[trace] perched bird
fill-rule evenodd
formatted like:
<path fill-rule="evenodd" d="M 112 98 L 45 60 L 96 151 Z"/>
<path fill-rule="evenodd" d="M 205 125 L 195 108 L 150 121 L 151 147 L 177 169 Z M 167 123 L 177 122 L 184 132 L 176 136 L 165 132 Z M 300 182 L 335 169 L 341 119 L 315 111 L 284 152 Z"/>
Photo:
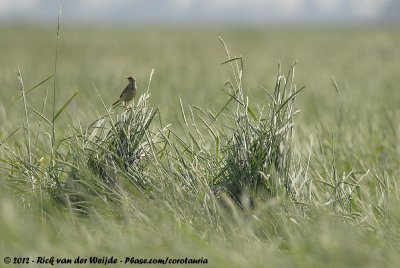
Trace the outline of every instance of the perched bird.
<path fill-rule="evenodd" d="M 119 103 L 122 102 L 124 102 L 125 103 L 130 101 L 135 97 L 137 89 L 136 86 L 136 81 L 134 77 L 130 76 L 126 79 L 130 80 L 128 84 L 122 92 L 119 99 L 111 106 L 114 106 Z"/>

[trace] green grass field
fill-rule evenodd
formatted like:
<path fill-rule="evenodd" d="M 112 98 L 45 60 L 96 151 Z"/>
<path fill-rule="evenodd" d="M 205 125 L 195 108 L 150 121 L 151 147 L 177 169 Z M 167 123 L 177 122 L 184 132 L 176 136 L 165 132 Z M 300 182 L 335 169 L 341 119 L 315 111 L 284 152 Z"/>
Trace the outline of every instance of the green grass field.
<path fill-rule="evenodd" d="M 207 267 L 397 267 L 400 260 L 399 156 L 400 112 L 399 106 L 400 32 L 396 29 L 278 29 L 200 30 L 133 28 L 105 29 L 61 27 L 56 61 L 56 29 L 42 27 L 0 26 L 0 96 L 0 266 L 5 268 L 4 257 L 28 257 L 36 262 L 38 256 L 64 258 L 113 256 L 124 262 L 112 266 L 126 268 L 125 257 L 148 258 L 208 259 Z M 138 82 L 138 94 L 131 109 L 109 109 L 126 84 L 128 75 L 134 75 Z M 26 92 L 55 73 L 52 77 L 20 99 L 22 82 Z M 229 49 L 229 57 L 218 37 L 222 37 Z M 30 262 L 30 267 L 46 267 Z M 20 67 L 21 81 L 16 75 Z M 278 62 L 282 65 L 279 77 Z"/>

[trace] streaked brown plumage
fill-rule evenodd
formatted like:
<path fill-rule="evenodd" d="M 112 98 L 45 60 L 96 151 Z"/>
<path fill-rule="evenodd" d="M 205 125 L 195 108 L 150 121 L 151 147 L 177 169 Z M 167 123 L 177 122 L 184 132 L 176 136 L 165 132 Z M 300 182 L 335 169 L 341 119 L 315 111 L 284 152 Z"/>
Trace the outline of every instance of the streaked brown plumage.
<path fill-rule="evenodd" d="M 126 79 L 130 80 L 128 84 L 122 92 L 119 99 L 112 105 L 114 106 L 120 102 L 124 102 L 125 103 L 130 101 L 135 97 L 137 89 L 136 86 L 136 81 L 134 77 L 130 76 Z"/>

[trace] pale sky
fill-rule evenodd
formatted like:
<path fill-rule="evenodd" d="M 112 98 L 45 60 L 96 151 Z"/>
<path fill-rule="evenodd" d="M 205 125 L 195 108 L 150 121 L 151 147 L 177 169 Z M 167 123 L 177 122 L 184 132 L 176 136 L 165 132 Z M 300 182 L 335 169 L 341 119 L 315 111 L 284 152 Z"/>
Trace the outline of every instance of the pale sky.
<path fill-rule="evenodd" d="M 129 23 L 152 24 L 168 23 L 175 24 L 227 24 L 231 23 L 242 24 L 295 23 L 304 22 L 308 23 L 331 22 L 340 23 L 373 21 L 385 16 L 388 11 L 397 8 L 394 17 L 400 16 L 398 0 L 59 0 L 0 0 L 0 22 L 52 22 L 57 15 L 59 1 L 62 7 L 62 18 L 64 23 Z"/>

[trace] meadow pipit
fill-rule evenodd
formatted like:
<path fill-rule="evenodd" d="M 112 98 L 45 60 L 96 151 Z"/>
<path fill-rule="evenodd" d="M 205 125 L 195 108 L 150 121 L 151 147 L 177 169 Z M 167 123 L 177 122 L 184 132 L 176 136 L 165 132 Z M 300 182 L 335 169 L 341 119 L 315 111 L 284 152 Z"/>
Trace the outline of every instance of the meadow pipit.
<path fill-rule="evenodd" d="M 136 81 L 134 77 L 130 76 L 126 79 L 130 80 L 128 84 L 122 92 L 119 99 L 111 106 L 114 106 L 120 102 L 124 102 L 124 104 L 125 104 L 130 101 L 135 97 L 137 89 L 136 86 Z"/>

